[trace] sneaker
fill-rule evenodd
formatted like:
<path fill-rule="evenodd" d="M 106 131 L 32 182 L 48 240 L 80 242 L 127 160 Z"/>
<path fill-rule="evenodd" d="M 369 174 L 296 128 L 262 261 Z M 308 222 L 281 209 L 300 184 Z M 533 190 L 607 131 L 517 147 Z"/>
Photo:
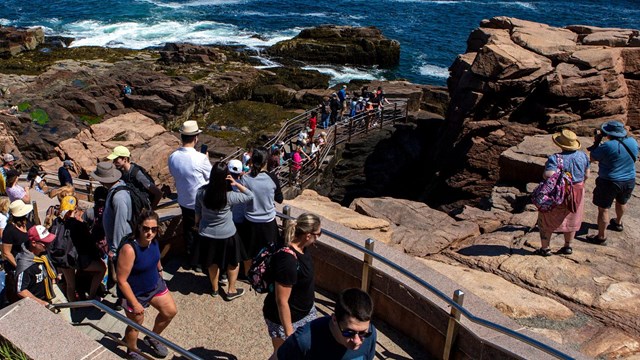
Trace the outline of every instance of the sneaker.
<path fill-rule="evenodd" d="M 219 280 L 219 284 L 226 285 L 228 284 L 228 278 L 226 274 L 224 274 L 220 276 Z"/>
<path fill-rule="evenodd" d="M 129 350 L 127 353 L 127 359 L 134 360 L 148 360 L 143 356 L 140 353 L 132 351 Z"/>
<path fill-rule="evenodd" d="M 244 295 L 245 291 L 244 289 L 240 288 L 241 289 L 236 289 L 236 292 L 234 293 L 227 293 L 226 299 L 228 300 L 226 301 L 231 301 Z"/>
<path fill-rule="evenodd" d="M 211 297 L 215 298 L 219 296 L 219 291 L 213 291 L 210 293 Z"/>
<path fill-rule="evenodd" d="M 168 354 L 168 349 L 161 343 L 159 341 L 148 336 L 145 336 L 144 340 L 144 343 L 152 349 L 155 356 L 161 358 L 165 358 Z"/>

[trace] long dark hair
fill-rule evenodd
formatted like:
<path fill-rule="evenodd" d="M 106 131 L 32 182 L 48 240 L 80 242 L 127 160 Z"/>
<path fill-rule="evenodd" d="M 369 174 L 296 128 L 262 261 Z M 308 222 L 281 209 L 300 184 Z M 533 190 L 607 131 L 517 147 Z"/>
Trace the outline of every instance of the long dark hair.
<path fill-rule="evenodd" d="M 222 210 L 227 204 L 227 191 L 230 190 L 226 178 L 229 173 L 226 162 L 216 162 L 213 166 L 210 175 L 209 183 L 205 187 L 203 202 L 205 207 L 212 210 Z"/>
<path fill-rule="evenodd" d="M 268 152 L 266 148 L 262 147 L 258 147 L 253 150 L 251 160 L 252 166 L 251 164 L 251 169 L 250 176 L 255 177 L 263 170 L 267 162 L 268 158 Z"/>

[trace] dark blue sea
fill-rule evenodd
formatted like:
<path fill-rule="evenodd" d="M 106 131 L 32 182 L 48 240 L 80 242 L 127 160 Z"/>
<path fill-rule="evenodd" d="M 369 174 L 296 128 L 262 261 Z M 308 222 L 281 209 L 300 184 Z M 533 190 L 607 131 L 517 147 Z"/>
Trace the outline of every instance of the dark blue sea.
<path fill-rule="evenodd" d="M 258 50 L 294 36 L 303 28 L 324 24 L 363 26 L 378 26 L 387 37 L 401 41 L 401 62 L 397 68 L 389 70 L 321 65 L 308 66 L 331 75 L 334 83 L 356 78 L 372 79 L 377 78 L 391 79 L 404 78 L 416 83 L 444 84 L 448 74 L 447 69 L 457 54 L 465 52 L 467 35 L 485 18 L 504 15 L 560 26 L 576 24 L 640 29 L 640 0 L 542 0 L 538 1 L 452 0 L 353 0 L 349 1 L 303 0 L 295 1 L 223 0 L 0 0 L 0 26 L 43 26 L 48 34 L 70 36 L 76 39 L 72 46 L 94 45 L 111 47 L 142 48 L 161 45 L 167 42 L 188 42 L 198 44 L 244 45 Z M 264 58 L 265 67 L 278 65 Z"/>

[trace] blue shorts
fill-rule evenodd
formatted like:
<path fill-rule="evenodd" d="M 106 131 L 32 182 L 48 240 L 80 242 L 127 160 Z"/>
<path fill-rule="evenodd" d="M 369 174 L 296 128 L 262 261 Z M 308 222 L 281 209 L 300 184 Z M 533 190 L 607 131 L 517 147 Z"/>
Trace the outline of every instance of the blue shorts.
<path fill-rule="evenodd" d="M 627 203 L 631 196 L 635 186 L 635 179 L 624 181 L 614 181 L 605 179 L 598 177 L 596 180 L 596 186 L 593 192 L 593 204 L 601 208 L 609 209 L 615 200 L 619 204 L 623 205 Z"/>

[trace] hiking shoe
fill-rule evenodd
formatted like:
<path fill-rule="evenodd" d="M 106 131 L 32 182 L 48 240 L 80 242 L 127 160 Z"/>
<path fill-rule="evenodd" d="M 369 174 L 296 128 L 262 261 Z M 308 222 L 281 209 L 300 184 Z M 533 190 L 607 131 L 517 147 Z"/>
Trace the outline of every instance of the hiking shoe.
<path fill-rule="evenodd" d="M 127 359 L 134 360 L 147 360 L 146 358 L 139 353 L 137 352 L 132 351 L 128 351 L 127 354 Z"/>
<path fill-rule="evenodd" d="M 210 293 L 211 297 L 215 298 L 219 296 L 219 291 L 213 291 Z"/>
<path fill-rule="evenodd" d="M 559 248 L 558 254 L 571 255 L 573 251 L 572 252 L 572 247 L 568 246 L 565 246 L 560 249 Z"/>
<path fill-rule="evenodd" d="M 227 293 L 226 299 L 228 300 L 226 301 L 231 301 L 244 295 L 245 291 L 244 289 L 240 288 L 235 290 L 237 291 L 234 293 Z"/>
<path fill-rule="evenodd" d="M 153 350 L 153 354 L 157 357 L 162 358 L 166 357 L 168 354 L 168 350 L 165 345 L 164 345 L 157 340 L 152 338 L 146 335 L 143 342 Z"/>
<path fill-rule="evenodd" d="M 219 284 L 226 285 L 228 284 L 228 278 L 226 274 L 222 274 L 224 275 L 221 275 L 219 280 Z"/>
<path fill-rule="evenodd" d="M 547 257 L 552 256 L 551 250 L 549 248 L 543 249 L 544 248 L 539 248 L 533 252 L 534 255 L 538 255 L 540 256 Z"/>
<path fill-rule="evenodd" d="M 593 244 L 600 245 L 606 245 L 607 238 L 599 238 L 598 234 L 592 234 L 594 235 L 589 235 L 586 237 L 586 241 Z"/>
<path fill-rule="evenodd" d="M 616 219 L 610 219 L 610 222 L 608 227 L 606 227 L 610 230 L 616 231 L 618 232 L 622 232 L 624 228 L 623 225 L 624 224 L 618 224 Z"/>

